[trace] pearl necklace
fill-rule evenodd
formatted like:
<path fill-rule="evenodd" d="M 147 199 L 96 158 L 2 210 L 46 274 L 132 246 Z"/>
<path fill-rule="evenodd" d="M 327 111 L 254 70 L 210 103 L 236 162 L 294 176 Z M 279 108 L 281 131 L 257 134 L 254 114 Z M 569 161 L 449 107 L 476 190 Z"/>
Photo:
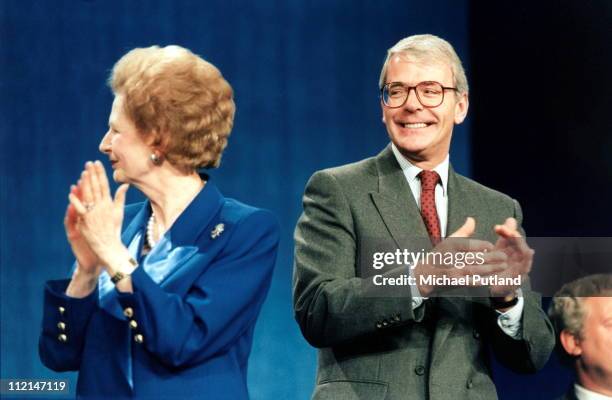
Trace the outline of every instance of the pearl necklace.
<path fill-rule="evenodd" d="M 152 213 L 150 218 L 149 219 L 146 230 L 146 240 L 149 247 L 151 250 L 157 243 L 157 242 L 154 237 L 154 233 L 156 222 L 155 215 L 156 214 Z"/>

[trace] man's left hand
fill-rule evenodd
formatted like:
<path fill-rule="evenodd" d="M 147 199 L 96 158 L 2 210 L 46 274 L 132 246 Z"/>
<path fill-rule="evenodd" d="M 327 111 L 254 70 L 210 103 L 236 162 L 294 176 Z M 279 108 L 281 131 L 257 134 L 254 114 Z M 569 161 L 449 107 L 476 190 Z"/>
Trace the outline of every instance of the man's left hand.
<path fill-rule="evenodd" d="M 501 278 L 514 278 L 521 276 L 521 282 L 527 276 L 531 269 L 534 252 L 529 246 L 518 230 L 518 225 L 516 219 L 512 218 L 507 218 L 503 225 L 497 225 L 493 228 L 499 237 L 495 245 L 495 249 L 506 253 L 508 268 L 503 272 L 497 275 Z M 509 285 L 490 286 L 490 291 L 491 297 L 501 298 L 505 301 L 510 301 L 516 297 L 516 292 L 520 287 Z"/>

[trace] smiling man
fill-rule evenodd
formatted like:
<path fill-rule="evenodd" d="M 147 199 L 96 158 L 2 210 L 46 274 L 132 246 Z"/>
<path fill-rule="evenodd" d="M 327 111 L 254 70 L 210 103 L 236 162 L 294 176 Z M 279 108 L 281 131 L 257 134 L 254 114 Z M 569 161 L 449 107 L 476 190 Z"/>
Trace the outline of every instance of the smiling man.
<path fill-rule="evenodd" d="M 523 240 L 521 209 L 515 200 L 457 174 L 450 165 L 449 152 L 453 127 L 465 119 L 468 109 L 468 84 L 461 63 L 450 43 L 431 35 L 417 35 L 403 39 L 389 50 L 381 72 L 380 85 L 382 115 L 391 143 L 377 156 L 356 163 L 316 172 L 308 182 L 304 197 L 304 211 L 296 228 L 293 296 L 295 316 L 305 338 L 319 350 L 317 378 L 313 399 L 494 399 L 498 396 L 491 377 L 488 349 L 492 348 L 499 360 L 510 368 L 523 372 L 534 372 L 546 362 L 554 344 L 553 328 L 541 308 L 539 297 L 526 287 L 486 286 L 484 297 L 441 297 L 442 288 L 417 283 L 393 295 L 371 295 L 368 276 L 360 262 L 365 242 L 379 240 L 404 245 L 407 238 L 424 238 L 434 251 L 459 252 L 469 244 L 444 238 L 471 238 L 468 251 L 486 253 L 483 265 L 451 270 L 456 278 L 473 274 L 491 276 L 495 273 L 526 277 L 531 267 L 533 252 Z M 385 277 L 428 276 L 441 272 L 439 266 L 420 263 L 412 268 L 397 266 L 383 273 Z"/>
<path fill-rule="evenodd" d="M 443 163 L 448 157 L 452 133 L 454 125 L 462 123 L 466 116 L 468 108 L 468 90 L 466 78 L 456 54 L 448 48 L 450 60 L 444 62 L 442 54 L 436 57 L 391 50 L 382 72 L 380 80 L 383 120 L 395 149 L 411 164 L 421 169 L 430 170 Z M 395 48 L 407 43 L 402 40 Z M 455 72 L 453 68 L 461 70 Z"/>

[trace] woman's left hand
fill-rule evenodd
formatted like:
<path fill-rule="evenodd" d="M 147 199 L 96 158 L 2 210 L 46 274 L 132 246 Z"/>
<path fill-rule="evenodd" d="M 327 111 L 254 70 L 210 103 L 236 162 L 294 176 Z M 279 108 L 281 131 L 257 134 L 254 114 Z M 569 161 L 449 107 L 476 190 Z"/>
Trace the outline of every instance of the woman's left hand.
<path fill-rule="evenodd" d="M 100 161 L 92 162 L 88 161 L 81 177 L 81 199 L 72 193 L 69 195 L 69 199 L 79 215 L 77 227 L 93 251 L 98 257 L 103 265 L 108 266 L 112 261 L 115 254 L 125 251 L 125 247 L 121 241 L 121 231 L 126 193 L 129 187 L 128 183 L 121 185 L 116 191 L 114 201 L 111 197 L 109 184 L 105 170 Z"/>

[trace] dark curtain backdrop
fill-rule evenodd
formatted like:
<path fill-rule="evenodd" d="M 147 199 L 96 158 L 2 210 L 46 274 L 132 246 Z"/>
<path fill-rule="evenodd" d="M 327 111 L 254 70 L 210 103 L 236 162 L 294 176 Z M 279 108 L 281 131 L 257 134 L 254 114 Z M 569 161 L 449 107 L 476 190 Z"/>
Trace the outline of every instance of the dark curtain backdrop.
<path fill-rule="evenodd" d="M 96 149 L 105 130 L 113 96 L 104 84 L 114 62 L 133 47 L 174 44 L 185 46 L 215 64 L 234 87 L 237 107 L 235 126 L 220 169 L 211 172 L 224 194 L 276 212 L 282 224 L 282 241 L 272 287 L 257 326 L 249 372 L 249 385 L 253 399 L 308 399 L 314 384 L 316 352 L 304 341 L 293 318 L 291 305 L 292 233 L 301 209 L 301 197 L 306 180 L 316 170 L 353 161 L 377 154 L 387 143 L 377 92 L 378 75 L 387 48 L 406 35 L 430 32 L 449 39 L 468 62 L 467 2 L 454 0 L 424 2 L 400 0 L 288 1 L 236 1 L 220 0 L 198 1 L 63 1 L 1 0 L 0 5 L 1 206 L 0 247 L 1 378 L 34 378 L 67 376 L 53 373 L 41 365 L 36 351 L 40 326 L 43 284 L 46 279 L 65 277 L 73 260 L 61 227 L 69 185 L 75 181 L 85 161 L 103 157 Z M 452 160 L 459 171 L 470 174 L 469 121 L 456 131 Z M 132 188 L 127 200 L 140 199 Z"/>
<path fill-rule="evenodd" d="M 585 2 L 571 0 L 533 1 L 510 1 L 471 2 L 469 28 L 471 63 L 472 172 L 476 180 L 511 195 L 520 201 L 524 215 L 524 226 L 529 236 L 582 237 L 612 237 L 612 218 L 609 213 L 612 200 L 612 122 L 611 113 L 612 73 L 612 2 L 608 0 L 593 0 Z M 535 376 L 520 376 L 496 365 L 496 382 L 504 388 L 504 395 L 511 399 L 525 398 L 525 391 L 532 393 L 526 398 L 542 393 L 560 394 L 572 378 L 571 371 L 561 366 L 554 354 L 545 369 Z M 612 260 L 607 266 L 581 265 L 585 270 L 612 271 Z M 563 275 L 569 273 L 558 266 L 556 274 Z M 538 398 L 553 398 L 545 395 Z"/>
<path fill-rule="evenodd" d="M 612 121 L 610 117 L 612 86 L 612 2 L 608 0 L 592 0 L 585 2 L 569 0 L 530 2 L 522 0 L 513 2 L 471 2 L 470 49 L 472 60 L 472 88 L 473 153 L 477 156 L 472 159 L 475 179 L 512 195 L 521 201 L 526 218 L 526 229 L 531 236 L 612 236 L 612 219 L 609 212 L 612 199 Z"/>

